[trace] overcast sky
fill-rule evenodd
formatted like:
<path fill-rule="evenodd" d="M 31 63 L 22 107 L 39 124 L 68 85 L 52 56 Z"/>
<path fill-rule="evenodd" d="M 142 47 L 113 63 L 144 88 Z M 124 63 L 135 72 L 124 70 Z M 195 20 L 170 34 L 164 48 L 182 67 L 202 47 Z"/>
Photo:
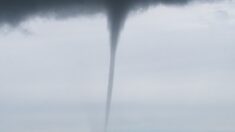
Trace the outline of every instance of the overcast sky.
<path fill-rule="evenodd" d="M 165 132 L 235 132 L 235 126 L 235 97 L 235 44 L 235 4 L 232 0 L 213 3 L 194 3 L 183 7 L 167 6 L 162 5 L 143 11 L 132 13 L 127 20 L 119 41 L 113 99 L 110 129 L 114 132 L 154 132 L 158 131 Z M 83 132 L 96 132 L 101 130 L 102 126 L 107 86 L 109 59 L 109 34 L 107 26 L 107 18 L 103 13 L 92 16 L 81 16 L 60 20 L 36 17 L 25 22 L 16 28 L 2 27 L 0 33 L 0 131 L 5 132 Z"/>

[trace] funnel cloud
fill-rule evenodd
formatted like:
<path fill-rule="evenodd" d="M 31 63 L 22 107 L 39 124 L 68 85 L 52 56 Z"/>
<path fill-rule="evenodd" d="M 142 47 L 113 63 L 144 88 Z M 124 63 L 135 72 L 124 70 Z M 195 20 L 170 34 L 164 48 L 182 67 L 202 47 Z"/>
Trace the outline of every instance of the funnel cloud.
<path fill-rule="evenodd" d="M 69 17 L 73 17 L 81 15 L 90 15 L 99 13 L 103 13 L 107 15 L 108 24 L 110 35 L 110 63 L 109 76 L 107 96 L 106 104 L 105 121 L 104 131 L 106 132 L 107 130 L 109 119 L 111 104 L 113 85 L 114 79 L 115 59 L 120 33 L 128 16 L 130 12 L 142 9 L 146 9 L 152 6 L 155 6 L 159 4 L 172 5 L 185 5 L 192 0 L 1 0 L 0 11 L 0 26 L 7 25 L 14 27 L 18 26 L 21 23 L 29 19 L 36 17 L 52 17 L 62 19 Z"/>

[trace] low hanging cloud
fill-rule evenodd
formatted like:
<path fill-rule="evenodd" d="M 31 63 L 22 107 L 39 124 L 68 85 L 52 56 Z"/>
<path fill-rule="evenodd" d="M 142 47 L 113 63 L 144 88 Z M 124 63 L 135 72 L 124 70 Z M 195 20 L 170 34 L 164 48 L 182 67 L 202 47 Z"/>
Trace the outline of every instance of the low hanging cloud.
<path fill-rule="evenodd" d="M 34 16 L 54 16 L 61 17 L 81 15 L 86 15 L 98 13 L 102 12 L 107 13 L 110 18 L 116 18 L 122 17 L 131 10 L 135 9 L 144 8 L 161 3 L 166 4 L 175 4 L 179 5 L 187 3 L 190 0 L 10 0 L 12 1 L 6 0 L 1 0 L 0 9 L 0 24 L 8 24 L 15 25 Z"/>

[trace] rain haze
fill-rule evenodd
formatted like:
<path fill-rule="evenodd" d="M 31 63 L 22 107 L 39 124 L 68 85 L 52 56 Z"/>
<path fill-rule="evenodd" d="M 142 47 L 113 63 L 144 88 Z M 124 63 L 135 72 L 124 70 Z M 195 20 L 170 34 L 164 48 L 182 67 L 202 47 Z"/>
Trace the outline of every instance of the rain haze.
<path fill-rule="evenodd" d="M 0 132 L 65 132 L 69 131 L 88 132 L 154 132 L 158 131 L 165 132 L 235 132 L 235 88 L 235 55 L 234 51 L 235 47 L 235 1 L 231 0 L 212 1 L 168 0 L 148 0 L 144 2 L 139 0 L 77 0 L 41 1 L 14 0 L 10 1 L 2 1 L 0 8 L 0 115 Z"/>

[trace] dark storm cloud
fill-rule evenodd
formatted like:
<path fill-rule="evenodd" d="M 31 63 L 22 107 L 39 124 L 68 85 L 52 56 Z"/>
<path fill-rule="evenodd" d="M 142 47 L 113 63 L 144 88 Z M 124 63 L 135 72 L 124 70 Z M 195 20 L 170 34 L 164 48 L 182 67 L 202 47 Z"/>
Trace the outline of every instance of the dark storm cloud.
<path fill-rule="evenodd" d="M 15 25 L 31 17 L 36 16 L 51 16 L 62 17 L 80 15 L 85 15 L 99 13 L 103 12 L 108 14 L 111 19 L 117 19 L 123 17 L 125 17 L 128 12 L 133 9 L 144 8 L 153 5 L 161 3 L 168 4 L 185 4 L 189 0 L 0 0 L 0 24 L 6 24 Z"/>

